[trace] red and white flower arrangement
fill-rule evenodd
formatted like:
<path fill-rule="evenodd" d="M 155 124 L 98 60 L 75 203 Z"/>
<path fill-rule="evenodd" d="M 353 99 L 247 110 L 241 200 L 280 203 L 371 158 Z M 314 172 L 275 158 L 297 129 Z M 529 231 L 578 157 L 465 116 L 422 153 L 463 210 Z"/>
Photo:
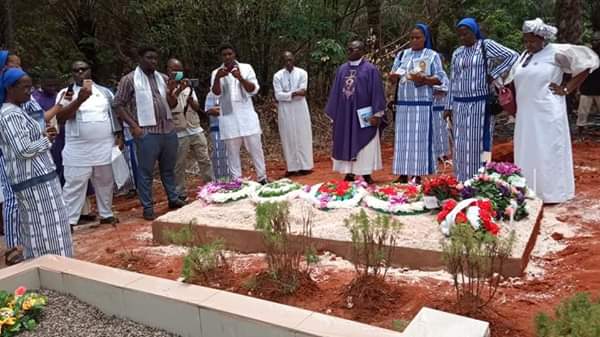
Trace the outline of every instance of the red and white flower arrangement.
<path fill-rule="evenodd" d="M 318 208 L 322 209 L 353 208 L 358 206 L 363 197 L 368 193 L 366 189 L 368 184 L 362 180 L 358 180 L 351 182 L 340 180 L 331 180 L 326 182 L 310 186 L 306 186 L 301 193 L 300 197 L 308 201 Z"/>
<path fill-rule="evenodd" d="M 369 207 L 375 210 L 396 215 L 406 215 L 422 213 L 426 211 L 425 205 L 422 199 L 421 187 L 413 184 L 389 184 L 387 185 L 377 186 L 369 188 L 369 194 L 364 199 L 364 203 Z"/>
<path fill-rule="evenodd" d="M 444 235 L 449 236 L 453 226 L 457 224 L 469 224 L 476 230 L 480 230 L 485 231 L 495 236 L 499 233 L 500 227 L 494 221 L 494 212 L 492 203 L 487 199 L 472 199 L 463 200 L 459 202 L 453 199 L 448 199 L 443 203 L 441 212 L 437 216 L 437 221 L 440 225 L 441 230 Z"/>
<path fill-rule="evenodd" d="M 426 179 L 423 184 L 423 190 L 424 200 L 427 208 L 431 209 L 438 208 L 443 201 L 449 199 L 454 199 L 456 200 L 460 198 L 460 193 L 458 189 L 459 183 L 455 177 L 446 175 L 442 175 L 442 176 Z"/>

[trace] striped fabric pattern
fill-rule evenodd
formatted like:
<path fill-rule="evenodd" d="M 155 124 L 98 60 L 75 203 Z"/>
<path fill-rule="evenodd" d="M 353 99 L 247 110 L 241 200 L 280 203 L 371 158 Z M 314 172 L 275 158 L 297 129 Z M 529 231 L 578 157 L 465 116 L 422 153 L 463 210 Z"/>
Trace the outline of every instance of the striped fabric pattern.
<path fill-rule="evenodd" d="M 435 163 L 433 149 L 433 117 L 432 112 L 433 90 L 431 86 L 424 85 L 419 87 L 415 86 L 414 82 L 409 80 L 399 85 L 397 94 L 395 128 L 395 148 L 392 168 L 394 175 L 409 175 L 420 176 L 430 174 L 435 171 Z M 429 76 L 433 75 L 444 81 L 446 77 L 439 56 L 435 51 L 428 49 L 416 51 L 408 49 L 397 54 L 392 71 L 402 68 L 408 71 L 413 68 L 413 64 L 425 59 L 428 66 L 425 71 Z"/>
<path fill-rule="evenodd" d="M 19 233 L 19 241 L 25 248 L 25 257 L 29 259 L 47 254 L 54 254 L 66 256 L 73 256 L 70 230 L 60 184 L 58 177 L 49 181 L 29 187 L 15 194 L 19 215 L 18 229 Z M 42 131 L 38 123 L 19 107 L 8 103 L 3 105 L 0 114 L 0 147 L 4 156 L 6 172 L 9 184 L 14 185 L 55 171 L 55 166 L 50 155 L 50 141 L 42 135 Z"/>
<path fill-rule="evenodd" d="M 446 122 L 443 117 L 444 113 L 445 102 L 440 103 L 434 100 L 433 111 L 433 119 L 432 123 L 433 131 L 433 147 L 434 157 L 437 159 L 442 158 L 441 157 L 450 155 L 449 138 L 448 131 L 446 126 Z"/>
<path fill-rule="evenodd" d="M 227 155 L 225 143 L 220 138 L 219 128 L 218 123 L 218 119 L 211 116 L 210 121 L 211 156 L 211 160 L 214 174 L 216 180 L 227 180 L 230 176 L 228 167 L 227 162 Z"/>
<path fill-rule="evenodd" d="M 47 254 L 53 254 L 71 257 L 73 254 L 73 249 L 67 215 L 66 206 L 63 200 L 60 182 L 57 177 L 53 180 L 27 188 L 20 192 L 15 193 L 18 201 L 20 217 L 20 232 L 23 245 L 25 248 L 25 258 L 29 259 L 41 256 Z"/>
<path fill-rule="evenodd" d="M 4 196 L 4 201 L 2 209 L 3 221 L 3 226 L 5 237 L 4 237 L 7 248 L 12 248 L 21 245 L 18 228 L 19 220 L 19 215 L 17 201 L 14 193 L 11 187 L 5 171 L 5 166 L 4 157 L 0 152 L 0 181 Z"/>
<path fill-rule="evenodd" d="M 488 95 L 490 90 L 486 76 L 486 69 L 494 79 L 509 71 L 518 58 L 518 54 L 512 50 L 503 46 L 492 40 L 486 39 L 485 46 L 489 63 L 485 65 L 481 47 L 485 40 L 479 40 L 471 47 L 462 46 L 455 50 L 452 57 L 450 90 L 446 108 L 453 111 L 454 151 L 453 161 L 455 174 L 459 181 L 464 181 L 472 177 L 477 171 L 482 163 L 481 155 L 483 151 L 483 135 L 486 101 L 482 100 L 474 102 L 457 102 L 454 98 L 469 98 Z M 493 137 L 493 116 L 490 123 L 490 137 Z"/>
<path fill-rule="evenodd" d="M 6 172 L 11 185 L 17 184 L 35 177 L 41 176 L 55 171 L 55 166 L 49 151 L 51 146 L 50 140 L 42 135 L 42 131 L 36 121 L 25 113 L 21 108 L 12 104 L 6 103 L 2 107 L 0 118 L 0 128 L 2 132 L 0 135 L 0 147 L 4 155 Z"/>

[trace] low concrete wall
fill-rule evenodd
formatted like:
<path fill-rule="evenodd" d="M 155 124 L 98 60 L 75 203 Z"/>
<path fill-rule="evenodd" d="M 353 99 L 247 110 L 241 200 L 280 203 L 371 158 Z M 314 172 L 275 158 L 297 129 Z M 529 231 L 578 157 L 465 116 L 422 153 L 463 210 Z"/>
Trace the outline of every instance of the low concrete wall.
<path fill-rule="evenodd" d="M 403 337 L 401 333 L 298 308 L 215 289 L 186 284 L 67 258 L 54 256 L 45 256 L 32 261 L 0 270 L 0 289 L 13 292 L 15 288 L 22 285 L 30 289 L 44 288 L 72 295 L 80 300 L 98 308 L 105 313 L 187 337 L 364 337 L 368 336 L 389 337 Z"/>

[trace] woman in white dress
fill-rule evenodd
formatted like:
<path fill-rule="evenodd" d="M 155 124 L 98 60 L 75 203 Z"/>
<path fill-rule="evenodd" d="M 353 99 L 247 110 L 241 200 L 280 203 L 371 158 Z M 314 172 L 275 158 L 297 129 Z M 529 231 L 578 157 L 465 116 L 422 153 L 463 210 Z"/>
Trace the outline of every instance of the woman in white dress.
<path fill-rule="evenodd" d="M 528 184 L 545 203 L 561 203 L 573 198 L 575 190 L 571 142 L 565 96 L 575 91 L 590 73 L 599 66 L 598 56 L 589 48 L 582 46 L 548 43 L 557 34 L 557 28 L 545 24 L 540 18 L 533 20 L 525 21 L 523 27 L 525 51 L 514 66 L 512 72 L 516 91 L 517 113 L 514 144 L 515 148 L 515 163 L 521 167 Z M 562 81 L 565 73 L 572 75 L 570 81 Z"/>

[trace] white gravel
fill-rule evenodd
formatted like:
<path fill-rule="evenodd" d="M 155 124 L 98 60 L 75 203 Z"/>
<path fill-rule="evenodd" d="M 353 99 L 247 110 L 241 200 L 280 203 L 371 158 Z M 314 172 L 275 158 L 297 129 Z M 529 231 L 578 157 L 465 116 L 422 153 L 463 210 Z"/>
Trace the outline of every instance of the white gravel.
<path fill-rule="evenodd" d="M 48 296 L 49 302 L 43 311 L 39 326 L 33 331 L 19 334 L 20 337 L 174 337 L 176 335 L 152 328 L 130 321 L 106 315 L 96 308 L 82 302 L 72 296 L 64 295 L 52 291 L 42 290 L 42 293 Z"/>

